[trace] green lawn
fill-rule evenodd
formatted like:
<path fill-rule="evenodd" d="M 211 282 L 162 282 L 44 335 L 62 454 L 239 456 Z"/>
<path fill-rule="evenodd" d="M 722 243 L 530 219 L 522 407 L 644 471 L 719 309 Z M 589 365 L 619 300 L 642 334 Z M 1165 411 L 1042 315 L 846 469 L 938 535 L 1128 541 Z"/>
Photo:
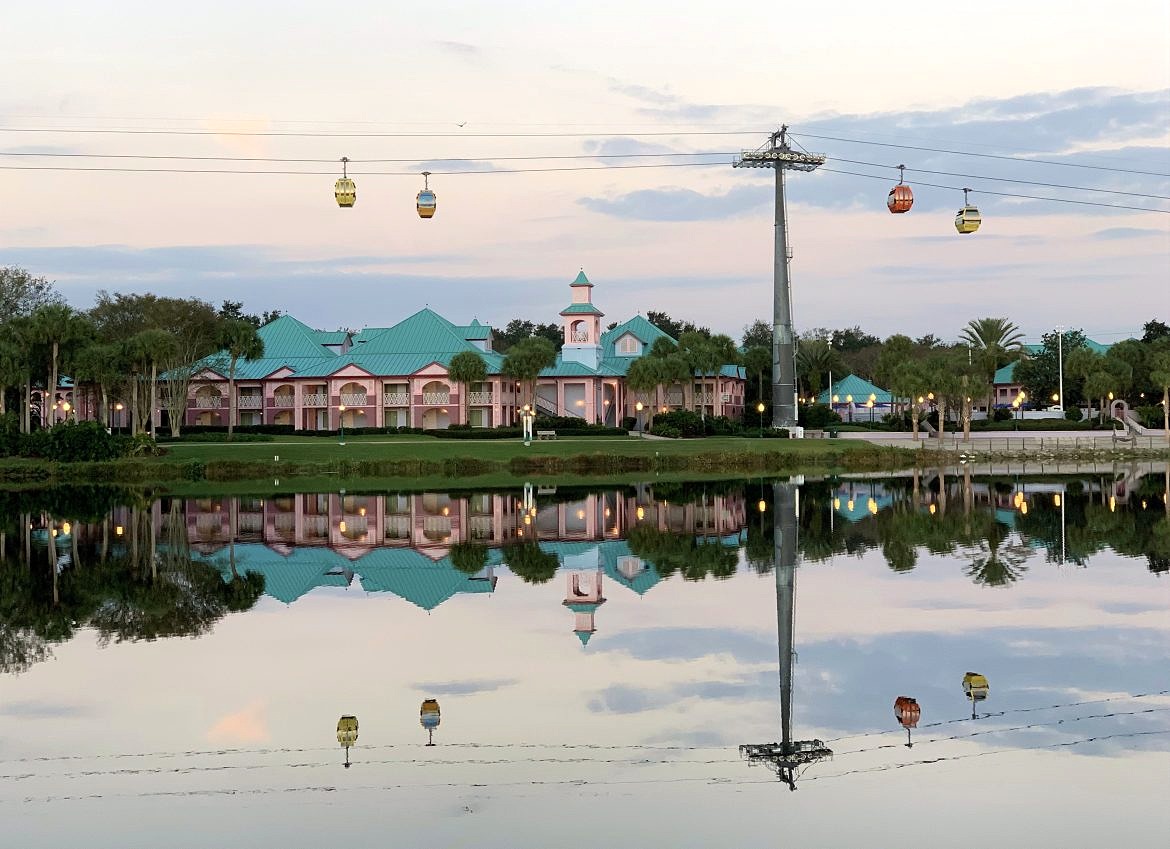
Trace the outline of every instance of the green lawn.
<path fill-rule="evenodd" d="M 716 437 L 686 440 L 657 440 L 615 437 L 577 437 L 532 442 L 528 447 L 519 440 L 446 440 L 417 435 L 391 436 L 372 435 L 348 437 L 344 446 L 335 438 L 299 437 L 276 437 L 273 442 L 219 443 L 166 443 L 167 454 L 162 460 L 172 462 L 225 460 L 254 461 L 272 460 L 278 455 L 282 463 L 317 463 L 341 460 L 411 460 L 434 461 L 473 457 L 480 460 L 506 462 L 518 457 L 564 457 L 599 454 L 627 457 L 673 457 L 725 452 L 744 454 L 784 453 L 811 459 L 869 449 L 864 443 L 849 441 L 754 439 L 734 437 Z"/>

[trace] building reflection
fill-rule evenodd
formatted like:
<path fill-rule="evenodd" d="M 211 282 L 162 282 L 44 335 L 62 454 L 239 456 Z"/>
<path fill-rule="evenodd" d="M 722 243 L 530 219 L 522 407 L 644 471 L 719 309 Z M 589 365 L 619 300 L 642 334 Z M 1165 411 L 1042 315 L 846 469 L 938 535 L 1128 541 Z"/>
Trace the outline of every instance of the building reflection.
<path fill-rule="evenodd" d="M 302 493 L 261 498 L 233 497 L 195 499 L 155 504 L 154 516 L 161 525 L 181 519 L 192 555 L 223 567 L 225 559 L 233 571 L 263 573 L 266 594 L 289 604 L 318 587 L 354 587 L 367 592 L 391 592 L 429 611 L 460 593 L 491 593 L 497 588 L 497 569 L 507 565 L 508 556 L 534 546 L 569 577 L 564 604 L 573 615 L 571 630 L 585 646 L 597 630 L 596 611 L 606 600 L 602 593 L 603 577 L 641 596 L 662 580 L 654 562 L 632 551 L 628 536 L 636 529 L 723 546 L 734 554 L 745 534 L 746 509 L 743 489 L 711 494 L 702 490 L 672 501 L 647 484 L 620 490 L 578 493 L 525 486 L 522 491 L 466 494 L 430 493 L 404 494 Z M 462 554 L 475 549 L 470 572 Z"/>

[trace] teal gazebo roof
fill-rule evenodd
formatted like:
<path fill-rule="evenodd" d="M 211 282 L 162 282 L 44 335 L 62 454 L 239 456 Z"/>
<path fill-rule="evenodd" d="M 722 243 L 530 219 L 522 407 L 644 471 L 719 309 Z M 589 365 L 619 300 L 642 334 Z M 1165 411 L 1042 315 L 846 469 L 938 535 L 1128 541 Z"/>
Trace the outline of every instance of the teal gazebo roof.
<path fill-rule="evenodd" d="M 892 404 L 892 396 L 890 392 L 854 374 L 850 374 L 835 383 L 817 396 L 817 402 L 821 404 L 829 404 L 831 396 L 835 395 L 839 397 L 839 403 L 845 403 L 845 398 L 851 395 L 855 404 L 864 404 L 869 398 L 871 394 L 875 395 L 875 404 Z"/>

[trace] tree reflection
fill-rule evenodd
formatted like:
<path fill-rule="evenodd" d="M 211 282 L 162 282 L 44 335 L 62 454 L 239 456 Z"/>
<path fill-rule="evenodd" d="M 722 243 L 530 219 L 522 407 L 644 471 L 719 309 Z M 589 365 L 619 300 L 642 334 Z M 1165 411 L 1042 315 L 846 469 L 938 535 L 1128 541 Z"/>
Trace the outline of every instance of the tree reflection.
<path fill-rule="evenodd" d="M 735 548 L 725 546 L 718 541 L 705 541 L 692 534 L 674 533 L 647 526 L 635 526 L 629 531 L 628 544 L 631 552 L 644 560 L 652 562 L 659 575 L 665 578 L 679 572 L 687 581 L 700 581 L 710 576 L 716 579 L 725 579 L 735 574 L 738 562 L 737 552 Z"/>

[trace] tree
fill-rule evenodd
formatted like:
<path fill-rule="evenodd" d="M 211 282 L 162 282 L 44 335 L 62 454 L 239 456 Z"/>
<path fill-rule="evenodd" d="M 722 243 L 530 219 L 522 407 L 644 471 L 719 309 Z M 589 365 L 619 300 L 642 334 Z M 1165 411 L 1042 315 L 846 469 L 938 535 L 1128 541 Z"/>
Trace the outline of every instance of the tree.
<path fill-rule="evenodd" d="M 259 315 L 243 313 L 243 302 L 239 302 L 224 300 L 218 313 L 218 317 L 224 321 L 246 321 L 257 329 L 284 315 L 282 310 L 267 310 Z"/>
<path fill-rule="evenodd" d="M 64 300 L 51 283 L 44 277 L 35 277 L 26 270 L 15 266 L 0 267 L 0 326 L 11 319 L 19 317 L 27 317 L 41 307 L 53 304 L 63 304 Z"/>
<path fill-rule="evenodd" d="M 636 396 L 641 395 L 645 397 L 656 390 L 659 384 L 658 359 L 653 357 L 643 357 L 631 362 L 626 374 L 626 385 Z M 652 424 L 655 406 L 651 400 L 646 406 L 648 410 L 648 419 L 644 426 L 648 427 Z"/>
<path fill-rule="evenodd" d="M 560 326 L 551 323 L 545 324 L 537 324 L 529 320 L 511 319 L 502 331 L 496 331 L 493 335 L 493 347 L 496 352 L 505 353 L 511 349 L 517 343 L 530 338 L 544 338 L 554 345 L 554 351 L 559 351 L 563 345 L 564 335 Z"/>
<path fill-rule="evenodd" d="M 463 351 L 452 357 L 447 368 L 449 379 L 463 386 L 463 423 L 469 423 L 470 396 L 472 384 L 484 381 L 487 375 L 487 368 L 483 358 L 473 351 Z"/>
<path fill-rule="evenodd" d="M 700 327 L 689 321 L 672 319 L 666 312 L 650 310 L 646 316 L 647 320 L 676 340 L 681 340 L 682 334 L 690 332 L 697 333 L 706 337 L 711 335 L 710 329 L 706 327 Z"/>
<path fill-rule="evenodd" d="M 1024 336 L 1017 326 L 1006 318 L 983 318 L 969 321 L 960 333 L 960 341 L 968 346 L 973 352 L 978 352 L 972 359 L 980 364 L 985 375 L 987 385 L 992 386 L 995 372 L 1002 366 L 1019 358 L 1022 351 Z M 988 402 L 989 411 L 994 405 L 994 396 L 989 393 Z"/>
<path fill-rule="evenodd" d="M 455 569 L 466 575 L 476 575 L 484 566 L 487 559 L 488 550 L 483 544 L 472 542 L 460 542 L 451 546 L 449 556 Z"/>
<path fill-rule="evenodd" d="M 1043 334 L 1041 350 L 1022 359 L 1015 367 L 1014 381 L 1022 386 L 1027 396 L 1033 399 L 1047 399 L 1057 392 L 1059 381 L 1059 355 L 1063 355 L 1067 374 L 1070 357 L 1075 351 L 1085 347 L 1085 335 L 1079 330 L 1067 330 L 1062 335 L 1055 332 Z M 1066 386 L 1066 397 L 1060 400 L 1067 410 L 1069 405 L 1078 403 L 1080 399 L 1079 388 L 1069 392 Z"/>
<path fill-rule="evenodd" d="M 512 542 L 503 546 L 502 557 L 511 572 L 528 584 L 545 584 L 553 578 L 559 565 L 557 555 L 542 550 L 536 541 Z"/>
<path fill-rule="evenodd" d="M 505 375 L 528 387 L 528 402 L 535 408 L 535 382 L 543 369 L 552 367 L 556 361 L 556 351 L 551 342 L 543 338 L 531 337 L 518 342 L 509 349 L 502 366 L 502 370 Z"/>
<path fill-rule="evenodd" d="M 226 321 L 222 327 L 220 340 L 228 359 L 229 404 L 228 441 L 232 440 L 237 414 L 237 400 L 235 388 L 235 377 L 239 359 L 252 360 L 264 357 L 264 343 L 257 333 L 256 327 L 244 320 L 234 319 Z"/>
<path fill-rule="evenodd" d="M 921 403 L 925 402 L 925 394 L 929 391 L 930 379 L 923 364 L 917 361 L 908 359 L 900 363 L 893 371 L 891 375 L 890 388 L 895 396 L 909 398 L 910 416 L 913 439 L 917 440 L 919 431 L 919 414 Z"/>
<path fill-rule="evenodd" d="M 1160 352 L 1150 357 L 1150 378 L 1156 386 L 1161 388 L 1163 395 L 1162 405 L 1163 411 L 1164 427 L 1167 443 L 1170 444 L 1170 352 Z M 1167 502 L 1167 509 L 1170 510 L 1170 502 Z"/>
<path fill-rule="evenodd" d="M 815 395 L 819 392 L 821 377 L 828 374 L 841 365 L 840 354 L 832 348 L 826 340 L 815 339 L 800 339 L 797 346 L 796 359 L 797 374 L 804 378 L 810 394 Z"/>
<path fill-rule="evenodd" d="M 754 374 L 756 378 L 758 391 L 757 397 L 760 401 L 765 399 L 764 386 L 766 382 L 770 387 L 772 379 L 772 352 L 770 347 L 755 346 L 747 349 L 743 357 L 748 376 Z"/>
<path fill-rule="evenodd" d="M 773 327 L 762 320 L 757 320 L 745 327 L 742 339 L 742 347 L 746 350 L 756 347 L 762 347 L 771 352 L 773 345 Z"/>
<path fill-rule="evenodd" d="M 122 347 L 115 344 L 92 341 L 75 354 L 74 376 L 76 381 L 83 381 L 97 388 L 99 399 L 98 406 L 98 418 L 104 426 L 110 427 L 109 412 L 109 396 L 111 388 L 124 378 L 126 373 L 126 365 L 122 357 Z"/>
<path fill-rule="evenodd" d="M 880 385 L 892 388 L 895 370 L 915 355 L 915 344 L 908 336 L 901 334 L 893 334 L 883 343 L 874 367 L 874 379 Z"/>
<path fill-rule="evenodd" d="M 655 358 L 664 358 L 676 354 L 678 350 L 678 344 L 668 337 L 660 336 L 654 342 L 651 346 L 648 356 Z"/>
<path fill-rule="evenodd" d="M 42 421 L 47 419 L 49 424 L 55 424 L 57 420 L 56 390 L 59 384 L 59 367 L 63 345 L 70 352 L 92 335 L 93 329 L 89 320 L 64 303 L 49 303 L 38 308 L 31 316 L 34 331 L 39 341 L 47 345 L 50 351 L 50 366 L 47 378 L 42 413 Z"/>
<path fill-rule="evenodd" d="M 690 368 L 691 374 L 697 373 L 703 380 L 704 388 L 708 376 L 716 377 L 722 365 L 737 362 L 738 354 L 734 341 L 729 337 L 723 334 L 708 337 L 697 331 L 686 331 L 678 337 L 680 355 Z M 705 420 L 705 411 L 706 405 L 701 403 L 700 408 L 701 418 Z"/>
<path fill-rule="evenodd" d="M 1170 338 L 1170 325 L 1157 319 L 1146 322 L 1143 328 L 1143 335 L 1141 340 L 1143 343 L 1150 344 L 1162 339 Z"/>

